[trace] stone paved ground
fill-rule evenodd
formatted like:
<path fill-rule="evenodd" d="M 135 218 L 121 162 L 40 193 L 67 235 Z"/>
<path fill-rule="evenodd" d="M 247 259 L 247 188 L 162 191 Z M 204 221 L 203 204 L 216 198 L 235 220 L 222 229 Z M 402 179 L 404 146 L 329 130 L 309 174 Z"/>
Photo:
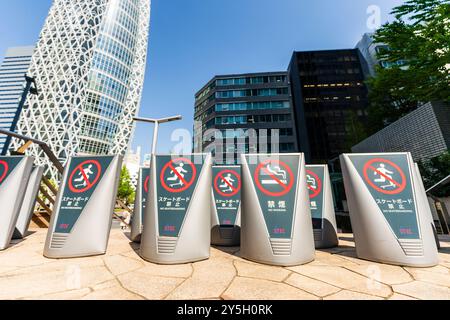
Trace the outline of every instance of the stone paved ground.
<path fill-rule="evenodd" d="M 50 260 L 41 256 L 47 230 L 35 230 L 33 234 L 0 253 L 0 299 L 186 299 L 331 299 L 450 299 L 450 238 L 443 238 L 439 266 L 425 269 L 405 268 L 374 263 L 357 259 L 350 235 L 342 235 L 340 247 L 336 249 L 317 251 L 316 261 L 303 266 L 283 268 L 255 264 L 239 258 L 239 248 L 218 249 L 213 247 L 210 260 L 197 263 L 175 266 L 162 266 L 145 262 L 136 254 L 137 247 L 119 230 L 112 230 L 108 251 L 105 256 L 65 260 Z"/>

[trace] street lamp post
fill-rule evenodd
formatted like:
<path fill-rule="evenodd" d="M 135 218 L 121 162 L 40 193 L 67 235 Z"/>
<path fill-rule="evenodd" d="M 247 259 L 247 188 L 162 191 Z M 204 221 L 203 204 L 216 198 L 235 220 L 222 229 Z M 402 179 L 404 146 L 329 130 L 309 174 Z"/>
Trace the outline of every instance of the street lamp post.
<path fill-rule="evenodd" d="M 154 130 L 152 148 L 151 154 L 152 156 L 156 155 L 157 144 L 158 134 L 160 124 L 172 122 L 182 120 L 182 117 L 183 116 L 179 115 L 177 116 L 159 119 L 144 118 L 136 117 L 132 119 L 137 122 L 153 123 L 154 125 Z"/>

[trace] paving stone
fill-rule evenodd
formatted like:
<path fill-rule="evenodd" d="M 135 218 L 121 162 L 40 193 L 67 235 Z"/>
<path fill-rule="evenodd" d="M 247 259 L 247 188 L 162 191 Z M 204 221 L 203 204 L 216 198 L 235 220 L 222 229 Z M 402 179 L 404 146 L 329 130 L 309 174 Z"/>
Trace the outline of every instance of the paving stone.
<path fill-rule="evenodd" d="M 92 287 L 93 291 L 83 297 L 83 300 L 143 300 L 143 298 L 123 288 L 120 283 L 116 280 L 112 280 L 99 285 Z"/>
<path fill-rule="evenodd" d="M 318 300 L 319 298 L 302 290 L 293 287 L 288 285 L 270 281 L 257 279 L 236 277 L 230 286 L 222 296 L 223 299 L 228 300 Z"/>
<path fill-rule="evenodd" d="M 387 300 L 418 300 L 415 298 L 404 295 L 396 293 L 395 293 Z"/>
<path fill-rule="evenodd" d="M 238 275 L 241 277 L 245 277 L 262 279 L 274 281 L 281 282 L 287 278 L 291 272 L 283 268 L 277 267 L 268 266 L 257 264 L 238 261 L 235 261 L 234 265 L 238 271 Z"/>
<path fill-rule="evenodd" d="M 27 299 L 38 300 L 78 300 L 89 294 L 92 291 L 88 288 L 83 288 L 85 289 L 74 290 L 61 292 L 37 297 L 29 298 Z"/>
<path fill-rule="evenodd" d="M 146 266 L 139 269 L 139 272 L 149 275 L 165 277 L 182 278 L 187 278 L 191 276 L 193 272 L 193 268 L 191 264 L 175 265 L 159 265 L 148 263 L 144 264 Z"/>
<path fill-rule="evenodd" d="M 446 268 L 440 266 L 437 268 L 424 269 L 412 268 L 405 268 L 411 273 L 415 280 L 431 283 L 442 286 L 450 287 L 450 270 Z"/>
<path fill-rule="evenodd" d="M 222 258 L 213 259 L 193 264 L 194 271 L 191 278 L 190 278 L 168 296 L 168 299 L 181 300 L 185 299 L 190 300 L 200 299 L 219 298 L 221 295 L 228 287 L 236 275 L 236 270 L 233 264 L 233 260 Z"/>
<path fill-rule="evenodd" d="M 419 281 L 415 281 L 407 284 L 395 285 L 393 286 L 393 290 L 397 293 L 402 294 L 413 297 L 423 300 L 450 300 L 450 288 L 429 283 Z"/>
<path fill-rule="evenodd" d="M 136 294 L 149 300 L 159 300 L 163 299 L 178 286 L 185 280 L 178 278 L 170 278 L 153 276 L 137 271 L 136 272 L 125 274 L 118 276 L 118 278 L 123 287 L 129 291 Z"/>
<path fill-rule="evenodd" d="M 356 265 L 357 264 L 353 261 L 346 259 L 343 258 L 338 255 L 327 253 L 329 252 L 316 251 L 316 256 L 314 261 L 309 264 L 309 265 L 316 266 L 336 266 L 340 267 Z"/>
<path fill-rule="evenodd" d="M 104 257 L 104 261 L 109 270 L 111 271 L 113 275 L 118 275 L 133 271 L 143 267 L 144 263 L 140 261 L 130 258 L 125 257 L 120 255 L 116 255 L 114 256 L 108 256 Z"/>
<path fill-rule="evenodd" d="M 342 291 L 327 297 L 323 299 L 326 300 L 383 300 L 383 298 L 376 296 L 346 290 L 342 290 Z"/>
<path fill-rule="evenodd" d="M 384 298 L 390 296 L 392 292 L 389 287 L 381 283 L 369 279 L 363 276 L 340 267 L 329 266 L 331 267 L 323 266 L 311 266 L 308 265 L 304 266 L 288 268 L 295 272 L 317 280 L 322 281 L 339 288 L 350 290 L 371 295 L 379 296 Z"/>
<path fill-rule="evenodd" d="M 383 264 L 375 263 L 369 263 L 366 265 L 347 265 L 346 268 L 352 271 L 362 275 L 367 278 L 373 279 L 379 282 L 389 285 L 406 283 L 414 280 L 409 273 L 405 271 L 402 267 Z"/>
<path fill-rule="evenodd" d="M 293 273 L 285 282 L 290 285 L 296 287 L 314 295 L 321 297 L 323 297 L 339 292 L 341 289 L 323 282 L 306 277 L 299 274 Z"/>

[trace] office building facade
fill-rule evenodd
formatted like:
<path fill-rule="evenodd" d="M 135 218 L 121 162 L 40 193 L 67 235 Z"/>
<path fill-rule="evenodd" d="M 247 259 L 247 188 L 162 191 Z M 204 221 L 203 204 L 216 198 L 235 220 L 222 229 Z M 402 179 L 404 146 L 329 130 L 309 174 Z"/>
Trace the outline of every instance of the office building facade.
<path fill-rule="evenodd" d="M 216 76 L 210 81 L 196 94 L 194 136 L 194 152 L 211 152 L 215 157 L 216 164 L 240 164 L 240 154 L 245 153 L 268 152 L 294 152 L 298 150 L 292 109 L 289 80 L 287 72 L 269 72 L 248 74 Z"/>
<path fill-rule="evenodd" d="M 39 88 L 39 96 L 29 96 L 18 125 L 18 133 L 46 142 L 55 154 L 61 163 L 65 164 L 69 157 L 75 155 L 87 155 L 126 154 L 134 129 L 133 117 L 138 113 L 143 85 L 147 53 L 150 18 L 150 0 L 54 0 L 32 58 L 29 74 L 34 77 Z M 59 176 L 38 147 L 33 147 L 30 153 L 37 158 L 38 164 L 46 165 L 53 179 L 58 180 Z M 15 148 L 20 145 L 20 141 L 15 141 Z"/>
<path fill-rule="evenodd" d="M 405 61 L 401 60 L 394 62 L 384 61 L 379 59 L 378 56 L 383 50 L 388 50 L 389 48 L 386 44 L 374 42 L 374 33 L 366 33 L 358 43 L 355 47 L 360 50 L 368 65 L 369 71 L 371 77 L 375 77 L 377 67 L 386 69 L 391 68 L 394 66 L 401 66 L 405 65 Z"/>
<path fill-rule="evenodd" d="M 313 164 L 336 162 L 340 154 L 350 152 L 352 146 L 358 142 L 358 133 L 363 137 L 363 130 L 367 122 L 368 112 L 368 90 L 364 82 L 369 72 L 365 60 L 358 49 L 294 52 L 289 67 L 289 75 L 292 88 L 293 104 L 293 112 L 296 124 L 297 138 L 300 151 L 305 153 L 307 162 Z"/>
<path fill-rule="evenodd" d="M 26 47 L 19 47 L 9 48 L 6 53 L 0 68 L 0 128 L 9 131 L 15 131 L 18 120 L 20 116 L 19 103 L 23 95 L 25 83 L 25 76 L 29 69 L 34 48 L 33 46 L 28 46 Z M 6 153 L 9 147 L 9 143 L 10 139 L 4 135 L 0 135 L 0 154 Z"/>
<path fill-rule="evenodd" d="M 366 139 L 353 147 L 352 151 L 356 153 L 379 152 L 411 152 L 415 161 L 428 160 L 438 156 L 450 149 L 450 105 L 447 103 L 430 102 L 421 106 L 417 109 Z"/>

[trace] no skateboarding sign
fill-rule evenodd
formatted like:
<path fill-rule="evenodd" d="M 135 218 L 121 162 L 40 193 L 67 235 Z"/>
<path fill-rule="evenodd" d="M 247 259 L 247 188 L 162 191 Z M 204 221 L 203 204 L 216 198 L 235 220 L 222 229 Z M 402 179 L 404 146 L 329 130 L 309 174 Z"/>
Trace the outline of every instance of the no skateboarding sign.
<path fill-rule="evenodd" d="M 95 160 L 87 160 L 77 166 L 71 173 L 69 180 L 69 188 L 72 192 L 77 193 L 83 193 L 89 190 L 96 185 L 100 178 L 102 171 L 99 161 Z"/>
<path fill-rule="evenodd" d="M 375 158 L 367 162 L 364 167 L 364 177 L 366 182 L 373 188 L 377 191 L 389 195 L 394 195 L 399 194 L 405 190 L 407 182 L 405 174 L 401 168 L 398 165 L 391 161 L 383 158 Z"/>
<path fill-rule="evenodd" d="M 370 155 L 365 154 L 357 155 L 348 155 L 351 161 L 375 202 L 386 219 L 394 232 L 399 239 L 418 239 L 420 238 L 416 208 L 415 194 L 412 181 L 412 170 L 411 166 L 412 160 L 409 160 L 407 154 L 397 153 L 387 153 L 382 155 L 378 154 Z"/>
<path fill-rule="evenodd" d="M 175 193 L 180 193 L 185 191 L 189 189 L 195 182 L 197 173 L 197 169 L 191 160 L 186 158 L 177 158 L 179 159 L 170 160 L 163 168 L 161 172 L 160 179 L 161 184 L 168 192 Z"/>
<path fill-rule="evenodd" d="M 61 200 L 55 228 L 55 233 L 70 233 L 93 195 L 101 181 L 103 176 L 110 166 L 114 158 L 113 156 L 97 157 L 73 157 L 68 164 L 68 170 L 61 187 L 63 194 Z M 106 192 L 110 192 L 110 190 L 99 190 Z"/>
<path fill-rule="evenodd" d="M 231 170 L 227 169 L 221 171 L 215 175 L 214 184 L 214 188 L 217 193 L 224 197 L 232 197 L 236 195 L 240 192 L 242 185 L 241 177 L 239 173 L 235 170 Z"/>
<path fill-rule="evenodd" d="M 5 179 L 7 175 L 9 170 L 9 166 L 7 162 L 4 160 L 0 160 L 0 183 L 2 183 L 4 179 Z"/>
<path fill-rule="evenodd" d="M 17 156 L 8 157 L 4 156 L 6 157 L 0 157 L 0 184 L 1 184 L 6 181 L 9 175 L 13 172 L 16 167 L 24 158 L 25 157 Z"/>
<path fill-rule="evenodd" d="M 213 186 L 214 202 L 220 226 L 231 226 L 235 225 L 237 218 L 241 202 L 241 191 L 242 187 L 241 168 L 240 166 L 214 166 L 212 170 L 213 172 Z"/>
<path fill-rule="evenodd" d="M 174 158 L 170 156 L 156 156 L 156 171 L 160 173 L 157 188 L 157 200 L 159 231 L 159 236 L 174 237 L 178 237 L 180 232 L 195 189 L 198 181 L 198 173 L 201 171 L 203 164 L 194 164 L 194 162 L 186 157 Z"/>

